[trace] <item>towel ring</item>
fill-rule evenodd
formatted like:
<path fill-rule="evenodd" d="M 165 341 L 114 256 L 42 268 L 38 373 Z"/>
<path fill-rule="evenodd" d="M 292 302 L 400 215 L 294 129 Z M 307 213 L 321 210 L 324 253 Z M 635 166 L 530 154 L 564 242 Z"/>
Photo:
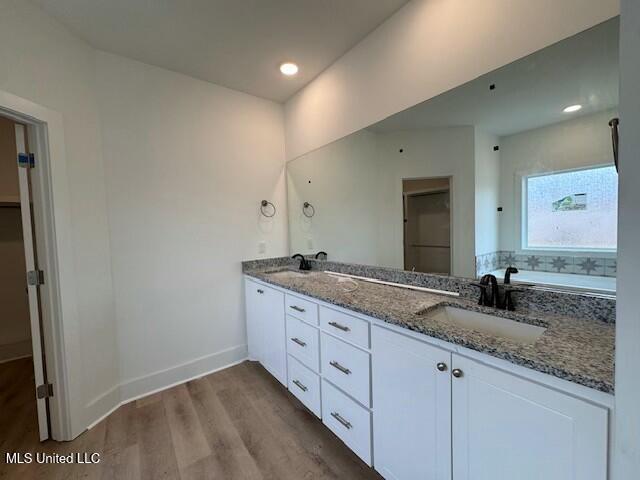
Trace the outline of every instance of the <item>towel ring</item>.
<path fill-rule="evenodd" d="M 266 200 L 262 200 L 261 203 L 260 210 L 262 215 L 268 218 L 269 218 L 273 217 L 276 213 L 276 208 L 274 204 Z M 270 214 L 265 211 L 267 206 L 271 206 L 272 210 L 272 214 L 271 212 Z"/>
<path fill-rule="evenodd" d="M 308 202 L 304 202 L 303 205 L 302 211 L 304 215 L 308 218 L 312 218 L 315 214 L 315 208 Z M 310 214 L 306 212 L 310 209 Z"/>

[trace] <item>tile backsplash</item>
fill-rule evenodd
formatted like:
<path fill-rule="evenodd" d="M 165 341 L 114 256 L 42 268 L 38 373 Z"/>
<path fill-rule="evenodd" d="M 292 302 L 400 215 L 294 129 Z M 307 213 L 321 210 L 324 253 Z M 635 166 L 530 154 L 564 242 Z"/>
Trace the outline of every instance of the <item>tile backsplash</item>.
<path fill-rule="evenodd" d="M 615 277 L 617 269 L 617 258 L 611 258 L 593 257 L 581 255 L 541 255 L 537 254 L 525 255 L 510 251 L 498 251 L 476 256 L 476 274 L 480 276 L 495 270 L 502 269 L 508 266 L 514 266 L 522 270 L 602 276 Z"/>

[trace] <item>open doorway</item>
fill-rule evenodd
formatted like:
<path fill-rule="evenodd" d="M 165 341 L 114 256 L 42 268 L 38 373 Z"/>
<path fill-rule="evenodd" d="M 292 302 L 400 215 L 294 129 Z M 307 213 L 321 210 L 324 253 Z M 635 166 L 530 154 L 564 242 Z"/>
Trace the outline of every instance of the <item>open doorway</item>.
<path fill-rule="evenodd" d="M 450 275 L 452 254 L 451 241 L 451 182 L 450 177 L 403 179 L 404 251 L 404 266 L 405 270 L 446 275 Z"/>
<path fill-rule="evenodd" d="M 0 115 L 0 429 L 7 438 L 15 433 L 31 435 L 43 440 L 49 437 L 49 420 L 47 399 L 50 393 L 46 377 L 42 331 L 39 286 L 43 280 L 38 268 L 35 232 L 32 213 L 33 207 L 30 170 L 34 161 L 29 151 L 26 125 Z"/>

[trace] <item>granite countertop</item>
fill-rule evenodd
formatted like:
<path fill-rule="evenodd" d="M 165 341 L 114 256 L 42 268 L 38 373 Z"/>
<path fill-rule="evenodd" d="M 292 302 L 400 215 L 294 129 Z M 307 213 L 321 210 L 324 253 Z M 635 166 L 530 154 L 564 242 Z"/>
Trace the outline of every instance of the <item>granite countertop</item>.
<path fill-rule="evenodd" d="M 547 314 L 526 315 L 480 306 L 466 299 L 360 281 L 355 291 L 347 292 L 353 285 L 349 283 L 338 283 L 337 278 L 319 271 L 313 271 L 303 274 L 285 268 L 248 270 L 245 274 L 271 284 L 405 328 L 502 359 L 526 367 L 608 393 L 614 393 L 614 359 L 615 325 L 597 320 L 575 318 L 563 315 Z M 503 317 L 525 323 L 546 327 L 546 331 L 534 343 L 528 344 L 519 343 L 503 337 L 497 337 L 442 321 L 430 314 L 445 306 L 452 306 Z"/>

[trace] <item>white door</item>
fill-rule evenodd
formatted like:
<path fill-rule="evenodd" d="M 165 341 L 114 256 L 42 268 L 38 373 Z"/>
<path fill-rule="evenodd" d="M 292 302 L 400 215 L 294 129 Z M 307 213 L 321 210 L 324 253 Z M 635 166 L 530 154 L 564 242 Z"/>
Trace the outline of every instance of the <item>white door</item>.
<path fill-rule="evenodd" d="M 37 407 L 40 441 L 49 438 L 48 422 L 46 398 L 38 398 L 36 388 L 40 385 L 44 385 L 46 380 L 44 371 L 43 352 L 41 338 L 39 295 L 39 285 L 28 283 L 28 294 L 34 370 L 35 376 L 35 383 L 34 394 L 37 399 Z M 28 271 L 37 271 L 34 242 L 31 205 L 30 180 L 30 169 L 19 167 L 20 204 L 23 233 L 26 269 L 25 277 Z M 16 142 L 18 153 L 26 153 L 25 128 L 22 124 L 15 124 Z"/>
<path fill-rule="evenodd" d="M 263 338 L 264 366 L 283 385 L 287 386 L 285 316 L 284 307 L 284 294 L 276 290 L 264 287 L 262 296 L 262 300 L 260 306 L 262 312 L 260 318 L 262 323 L 263 333 Z"/>
<path fill-rule="evenodd" d="M 373 433 L 374 441 L 374 467 L 387 480 L 451 480 L 451 398 L 450 353 L 406 336 L 378 327 L 372 328 Z"/>
<path fill-rule="evenodd" d="M 589 403 L 521 378 L 453 354 L 453 373 L 460 375 L 452 380 L 453 480 L 605 480 L 607 476 L 607 410 Z"/>

